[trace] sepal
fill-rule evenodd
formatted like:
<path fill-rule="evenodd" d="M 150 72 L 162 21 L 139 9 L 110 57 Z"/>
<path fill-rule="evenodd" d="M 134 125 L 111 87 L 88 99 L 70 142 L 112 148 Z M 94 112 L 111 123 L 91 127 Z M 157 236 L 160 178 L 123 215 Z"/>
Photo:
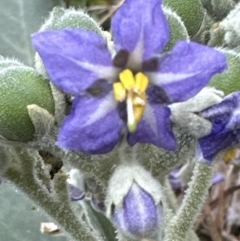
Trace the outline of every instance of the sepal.
<path fill-rule="evenodd" d="M 198 113 L 209 107 L 222 101 L 223 92 L 215 89 L 215 88 L 206 87 L 192 98 L 184 102 L 176 103 L 170 105 L 171 113 L 171 119 L 174 123 L 180 127 L 186 132 L 198 138 L 210 133 L 212 126 L 210 122 L 202 117 L 198 115 Z"/>

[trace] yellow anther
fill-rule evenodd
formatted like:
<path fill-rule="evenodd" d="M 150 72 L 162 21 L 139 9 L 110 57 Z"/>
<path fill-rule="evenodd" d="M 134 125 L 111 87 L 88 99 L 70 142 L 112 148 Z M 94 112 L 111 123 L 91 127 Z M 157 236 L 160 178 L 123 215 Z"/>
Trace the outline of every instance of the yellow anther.
<path fill-rule="evenodd" d="M 126 90 L 129 91 L 133 89 L 135 84 L 135 80 L 133 74 L 129 69 L 126 69 L 120 73 L 119 76 L 121 82 Z"/>
<path fill-rule="evenodd" d="M 235 157 L 236 159 L 236 153 L 237 155 L 236 150 L 237 149 L 230 149 L 226 151 L 224 156 L 223 159 L 224 162 L 227 163 L 234 159 Z"/>
<path fill-rule="evenodd" d="M 133 105 L 144 105 L 146 104 L 146 100 L 147 98 L 145 92 L 144 93 L 138 94 L 134 93 L 133 96 Z"/>
<path fill-rule="evenodd" d="M 141 119 L 143 115 L 145 108 L 146 107 L 141 105 L 137 105 L 133 107 L 135 121 L 138 123 Z"/>
<path fill-rule="evenodd" d="M 147 76 L 140 72 L 136 74 L 135 77 L 135 82 L 134 91 L 138 93 L 142 93 L 146 91 L 147 87 L 148 87 L 149 81 Z"/>
<path fill-rule="evenodd" d="M 116 100 L 121 102 L 125 100 L 127 92 L 126 91 L 122 83 L 121 82 L 117 82 L 113 84 L 113 89 L 114 95 Z"/>

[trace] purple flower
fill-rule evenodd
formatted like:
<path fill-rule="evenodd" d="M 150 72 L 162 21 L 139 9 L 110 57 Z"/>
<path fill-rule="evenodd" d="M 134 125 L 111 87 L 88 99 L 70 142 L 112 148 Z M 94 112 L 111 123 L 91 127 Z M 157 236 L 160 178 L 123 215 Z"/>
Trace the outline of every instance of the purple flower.
<path fill-rule="evenodd" d="M 117 143 L 123 132 L 127 131 L 127 142 L 133 146 L 136 142 L 145 143 L 150 143 L 168 150 L 173 150 L 177 147 L 172 128 L 170 118 L 170 110 L 167 105 L 176 102 L 185 101 L 199 92 L 209 81 L 214 74 L 222 72 L 226 67 L 226 59 L 223 54 L 211 48 L 196 43 L 185 41 L 179 41 L 170 53 L 159 54 L 165 47 L 169 39 L 169 27 L 162 10 L 160 0 L 126 0 L 116 13 L 112 20 L 112 30 L 116 53 L 113 59 L 107 47 L 106 41 L 94 32 L 81 29 L 67 29 L 41 32 L 34 34 L 32 38 L 33 44 L 40 55 L 48 74 L 55 85 L 67 93 L 75 95 L 71 112 L 62 125 L 58 138 L 58 145 L 63 148 L 95 154 L 105 153 L 111 151 Z"/>
<path fill-rule="evenodd" d="M 204 158 L 210 163 L 218 153 L 222 150 L 233 147 L 239 145 L 240 141 L 240 92 L 235 92 L 225 97 L 223 101 L 219 104 L 215 105 L 200 113 L 201 116 L 209 120 L 212 124 L 212 130 L 210 134 L 199 139 L 199 144 Z"/>
<path fill-rule="evenodd" d="M 119 207 L 113 205 L 112 210 L 113 221 L 115 224 L 124 234 L 133 238 L 150 238 L 154 236 L 159 228 L 163 221 L 163 210 L 161 205 L 156 205 L 151 195 L 143 189 L 137 184 L 133 183 L 129 191 L 125 197 L 124 197 L 122 205 Z"/>

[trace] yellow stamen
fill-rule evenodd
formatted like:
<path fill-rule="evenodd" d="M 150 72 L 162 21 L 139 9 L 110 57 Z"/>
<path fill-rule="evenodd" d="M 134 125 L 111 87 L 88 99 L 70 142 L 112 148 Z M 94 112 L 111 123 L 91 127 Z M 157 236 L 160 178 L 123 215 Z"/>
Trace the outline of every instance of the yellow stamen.
<path fill-rule="evenodd" d="M 145 93 L 138 94 L 134 93 L 133 96 L 133 104 L 136 105 L 145 105 L 146 103 L 146 98 L 147 98 Z"/>
<path fill-rule="evenodd" d="M 127 122 L 128 130 L 131 132 L 135 132 L 137 128 L 138 123 L 141 119 L 143 115 L 145 109 L 147 96 L 146 95 L 146 90 L 149 84 L 149 81 L 147 76 L 140 72 L 139 72 L 134 76 L 131 70 L 127 69 L 126 69 L 119 74 L 119 82 L 113 84 L 113 89 L 114 95 L 116 100 L 122 102 L 122 101 L 126 101 L 127 113 Z"/>
<path fill-rule="evenodd" d="M 130 132 L 134 132 L 136 130 L 137 126 L 137 121 L 136 123 L 134 112 L 132 100 L 133 100 L 132 96 L 132 92 L 130 92 L 132 91 L 128 92 L 127 101 L 126 99 L 127 109 L 127 121 L 128 129 Z"/>
<path fill-rule="evenodd" d="M 121 82 L 117 82 L 113 84 L 113 89 L 114 95 L 116 100 L 120 102 L 124 101 L 126 97 L 126 90 Z"/>
<path fill-rule="evenodd" d="M 147 87 L 148 87 L 149 81 L 147 76 L 140 72 L 136 74 L 135 77 L 135 82 L 134 91 L 138 93 L 142 93 L 146 91 Z"/>
<path fill-rule="evenodd" d="M 137 105 L 133 107 L 135 121 L 138 123 L 141 119 L 143 115 L 145 108 L 146 107 L 141 105 Z"/>
<path fill-rule="evenodd" d="M 234 159 L 236 156 L 236 149 L 230 149 L 226 151 L 224 156 L 223 159 L 224 162 L 227 163 Z"/>
<path fill-rule="evenodd" d="M 120 80 L 126 90 L 129 91 L 133 89 L 135 84 L 135 80 L 132 72 L 128 69 L 127 69 L 123 71 L 119 74 L 119 76 Z"/>

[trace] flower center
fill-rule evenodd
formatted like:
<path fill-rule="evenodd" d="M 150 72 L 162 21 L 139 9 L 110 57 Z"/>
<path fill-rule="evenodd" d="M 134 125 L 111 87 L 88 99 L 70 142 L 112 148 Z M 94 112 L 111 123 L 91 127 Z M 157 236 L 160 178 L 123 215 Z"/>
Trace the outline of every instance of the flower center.
<path fill-rule="evenodd" d="M 120 102 L 126 101 L 127 109 L 127 125 L 130 132 L 132 132 L 136 131 L 137 125 L 138 123 L 141 119 L 143 115 L 145 109 L 147 96 L 146 95 L 146 90 L 149 84 L 149 82 L 148 77 L 141 72 L 139 72 L 134 76 L 131 70 L 127 69 L 126 69 L 119 74 L 119 79 L 120 81 L 113 84 L 113 88 L 115 99 Z"/>

